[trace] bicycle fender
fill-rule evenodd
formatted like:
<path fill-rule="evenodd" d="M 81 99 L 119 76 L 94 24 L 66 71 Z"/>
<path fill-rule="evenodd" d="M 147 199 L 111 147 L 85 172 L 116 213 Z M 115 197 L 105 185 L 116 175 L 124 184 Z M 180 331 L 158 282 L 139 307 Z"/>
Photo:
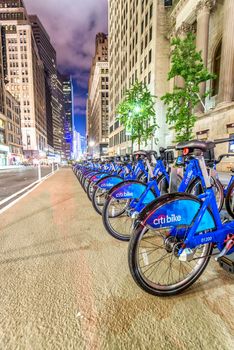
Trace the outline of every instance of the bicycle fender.
<path fill-rule="evenodd" d="M 183 225 L 193 225 L 196 216 L 202 205 L 202 202 L 194 196 L 183 193 L 174 193 L 170 194 L 167 194 L 157 199 L 148 206 L 141 212 L 140 217 L 141 222 L 145 226 L 155 229 L 165 227 L 175 227 Z M 196 232 L 201 232 L 207 230 L 212 230 L 216 228 L 216 223 L 215 225 L 214 219 L 209 209 L 207 209 L 202 218 L 200 222 Z"/>
<path fill-rule="evenodd" d="M 142 194 L 146 191 L 147 187 L 148 186 L 140 182 L 133 180 L 128 180 L 119 184 L 112 188 L 108 195 L 116 199 L 136 199 L 140 198 Z M 151 189 L 144 199 L 143 204 L 147 204 L 155 200 L 155 196 Z"/>
<path fill-rule="evenodd" d="M 95 183 L 101 179 L 105 177 L 110 176 L 106 173 L 99 173 L 94 175 L 90 178 L 90 182 L 94 182 Z"/>
<path fill-rule="evenodd" d="M 100 180 L 96 183 L 96 186 L 102 189 L 106 190 L 110 190 L 112 187 L 121 182 L 123 182 L 123 178 L 122 178 L 118 176 L 108 176 Z"/>

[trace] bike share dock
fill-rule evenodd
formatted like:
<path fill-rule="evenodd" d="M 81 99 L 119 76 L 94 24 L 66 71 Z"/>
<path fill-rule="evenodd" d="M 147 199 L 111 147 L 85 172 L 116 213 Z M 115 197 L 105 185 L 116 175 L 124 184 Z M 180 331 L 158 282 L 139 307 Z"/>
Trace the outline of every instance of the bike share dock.
<path fill-rule="evenodd" d="M 158 298 L 141 291 L 135 284 L 130 275 L 127 262 L 127 243 L 116 241 L 105 232 L 101 218 L 97 215 L 71 169 L 62 169 L 57 173 L 48 179 L 27 196 L 1 215 L 0 230 L 0 263 L 1 295 L 0 302 L 1 316 L 0 327 L 1 347 L 5 349 L 55 349 L 156 349 L 232 349 L 234 341 L 234 323 L 233 319 L 234 299 L 234 276 L 223 270 L 213 259 L 200 279 L 187 291 L 178 296 L 169 298 Z"/>

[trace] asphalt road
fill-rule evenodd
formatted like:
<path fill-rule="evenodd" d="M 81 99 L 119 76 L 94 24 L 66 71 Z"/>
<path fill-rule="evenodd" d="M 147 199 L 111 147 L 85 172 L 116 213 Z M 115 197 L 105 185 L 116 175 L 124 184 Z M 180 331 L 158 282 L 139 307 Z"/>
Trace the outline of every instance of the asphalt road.
<path fill-rule="evenodd" d="M 128 349 L 141 350 L 175 349 L 194 350 L 219 349 L 226 350 L 233 349 L 234 337 L 234 322 L 233 318 L 234 304 L 234 278 L 223 270 L 212 260 L 203 276 L 184 294 L 170 298 L 159 298 L 148 295 L 136 286 L 129 273 L 127 261 L 127 243 L 117 241 L 105 232 L 100 217 L 96 214 L 74 175 L 70 169 L 62 169 L 43 183 L 14 206 L 1 215 L 0 230 L 0 349 L 14 349 L 35 350 L 39 349 L 116 350 Z"/>
<path fill-rule="evenodd" d="M 0 201 L 8 197 L 26 187 L 38 179 L 38 169 L 35 167 L 23 167 L 18 169 L 14 169 L 0 170 Z M 41 177 L 45 176 L 51 172 L 51 167 L 42 167 L 41 170 Z"/>

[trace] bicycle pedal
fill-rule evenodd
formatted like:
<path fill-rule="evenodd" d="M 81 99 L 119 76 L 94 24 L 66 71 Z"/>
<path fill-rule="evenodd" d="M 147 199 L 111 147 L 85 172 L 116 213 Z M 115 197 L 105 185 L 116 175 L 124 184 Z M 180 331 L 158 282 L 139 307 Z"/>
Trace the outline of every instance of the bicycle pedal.
<path fill-rule="evenodd" d="M 232 234 L 233 235 L 228 235 L 227 239 L 225 241 L 226 244 L 225 245 L 221 252 L 219 253 L 215 259 L 217 261 L 221 258 L 223 257 L 233 248 L 234 244 L 234 235 Z"/>
<path fill-rule="evenodd" d="M 219 265 L 226 271 L 230 273 L 234 274 L 234 261 L 231 260 L 226 257 L 222 257 L 218 259 Z"/>

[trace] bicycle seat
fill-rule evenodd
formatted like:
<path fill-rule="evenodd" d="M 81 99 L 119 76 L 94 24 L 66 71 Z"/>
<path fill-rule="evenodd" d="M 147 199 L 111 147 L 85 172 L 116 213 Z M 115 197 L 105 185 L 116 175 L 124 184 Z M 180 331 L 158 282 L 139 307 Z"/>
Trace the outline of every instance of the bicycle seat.
<path fill-rule="evenodd" d="M 140 150 L 136 151 L 132 154 L 134 155 L 147 156 L 147 154 L 148 152 L 144 150 Z"/>
<path fill-rule="evenodd" d="M 189 150 L 189 152 L 193 152 L 196 149 L 203 151 L 201 152 L 205 152 L 208 150 L 214 149 L 215 145 L 215 143 L 211 141 L 207 141 L 193 140 L 192 141 L 182 142 L 178 144 L 177 143 L 176 149 L 178 150 L 182 150 L 186 148 L 190 149 Z"/>
<path fill-rule="evenodd" d="M 155 150 L 151 150 L 148 152 L 151 156 L 152 154 L 156 159 L 157 155 L 157 152 Z"/>

